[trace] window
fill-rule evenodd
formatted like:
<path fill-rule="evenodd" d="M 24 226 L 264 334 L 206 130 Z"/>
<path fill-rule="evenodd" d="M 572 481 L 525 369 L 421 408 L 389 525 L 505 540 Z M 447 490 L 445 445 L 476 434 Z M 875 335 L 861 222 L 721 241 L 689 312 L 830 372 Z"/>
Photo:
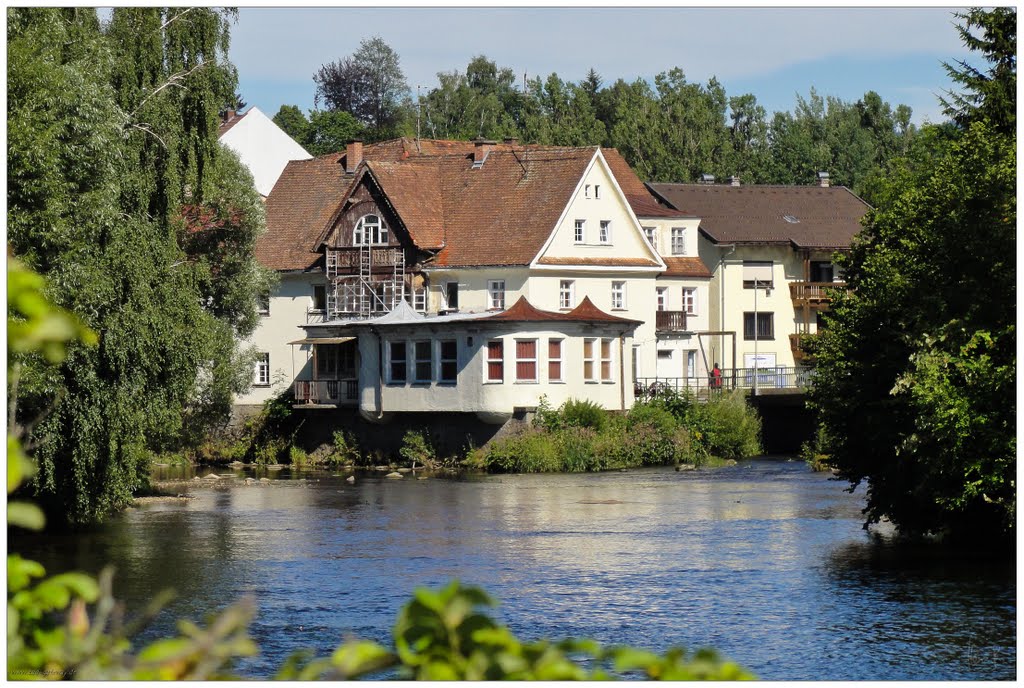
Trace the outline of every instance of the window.
<path fill-rule="evenodd" d="M 563 309 L 570 309 L 575 307 L 574 288 L 574 280 L 561 280 L 559 290 L 559 307 Z"/>
<path fill-rule="evenodd" d="M 574 233 L 574 243 L 581 244 L 585 242 L 585 220 L 581 219 L 575 220 Z"/>
<path fill-rule="evenodd" d="M 326 307 L 326 285 L 313 285 L 313 304 L 312 309 L 315 311 L 324 311 Z"/>
<path fill-rule="evenodd" d="M 414 381 L 418 383 L 429 383 L 432 379 L 432 342 L 428 340 L 426 341 L 416 341 L 414 344 L 415 363 L 414 372 Z"/>
<path fill-rule="evenodd" d="M 656 227 L 643 227 L 644 234 L 647 240 L 651 247 L 657 250 L 656 241 Z"/>
<path fill-rule="evenodd" d="M 413 309 L 418 312 L 426 312 L 427 295 L 427 291 L 425 287 L 418 288 L 412 288 L 406 292 L 406 300 Z"/>
<path fill-rule="evenodd" d="M 771 261 L 743 261 L 743 284 L 744 288 L 773 288 L 773 273 Z"/>
<path fill-rule="evenodd" d="M 656 287 L 657 301 L 657 311 L 666 311 L 668 308 L 668 287 Z"/>
<path fill-rule="evenodd" d="M 538 380 L 537 371 L 537 340 L 516 340 L 516 381 L 535 382 Z"/>
<path fill-rule="evenodd" d="M 601 339 L 601 379 L 605 382 L 612 382 L 612 363 L 613 339 Z"/>
<path fill-rule="evenodd" d="M 259 293 L 257 300 L 257 309 L 259 314 L 265 316 L 269 316 L 270 312 L 270 297 L 269 292 Z"/>
<path fill-rule="evenodd" d="M 596 381 L 595 370 L 595 357 L 596 339 L 586 338 L 584 342 L 583 368 L 584 372 L 584 380 L 588 382 L 592 382 Z"/>
<path fill-rule="evenodd" d="M 671 230 L 671 251 L 672 255 L 686 255 L 686 241 L 685 228 L 677 227 L 673 227 Z"/>
<path fill-rule="evenodd" d="M 321 345 L 314 345 L 316 352 L 316 365 L 317 377 L 323 379 L 337 379 L 339 360 L 339 345 L 323 344 Z"/>
<path fill-rule="evenodd" d="M 632 348 L 632 352 L 631 367 L 632 377 L 635 382 L 639 376 L 638 373 L 638 365 L 640 346 L 634 344 Z"/>
<path fill-rule="evenodd" d="M 458 282 L 446 282 L 445 287 L 444 298 L 446 310 L 458 310 Z"/>
<path fill-rule="evenodd" d="M 696 377 L 696 350 L 686 350 L 686 363 L 687 377 L 692 378 Z"/>
<path fill-rule="evenodd" d="M 440 343 L 440 374 L 439 381 L 443 383 L 455 383 L 457 380 L 457 340 L 442 340 Z"/>
<path fill-rule="evenodd" d="M 599 243 L 604 244 L 611 244 L 611 222 L 608 220 L 600 220 L 599 237 Z"/>
<path fill-rule="evenodd" d="M 270 385 L 270 368 L 269 363 L 270 357 L 269 353 L 264 352 L 259 354 L 255 363 L 254 378 L 254 385 L 266 387 Z"/>
<path fill-rule="evenodd" d="M 599 200 L 600 196 L 600 185 L 594 185 L 594 198 Z"/>
<path fill-rule="evenodd" d="M 590 193 L 591 185 L 587 184 L 584 188 L 585 188 L 585 198 L 590 198 Z"/>
<path fill-rule="evenodd" d="M 389 361 L 390 383 L 405 383 L 407 379 L 407 347 L 405 342 L 389 342 Z"/>
<path fill-rule="evenodd" d="M 505 280 L 492 280 L 488 282 L 489 304 L 489 309 L 505 309 Z"/>
<path fill-rule="evenodd" d="M 552 382 L 562 382 L 562 339 L 548 339 L 548 379 Z"/>
<path fill-rule="evenodd" d="M 746 312 L 744 315 L 744 340 L 772 340 L 774 337 L 773 320 L 773 313 L 754 312 Z"/>
<path fill-rule="evenodd" d="M 491 382 L 503 382 L 503 340 L 490 340 L 487 344 L 487 370 L 486 381 Z"/>
<path fill-rule="evenodd" d="M 626 283 L 623 281 L 613 281 L 611 287 L 611 308 L 620 310 L 625 308 L 626 300 L 625 294 L 626 288 Z"/>
<path fill-rule="evenodd" d="M 684 312 L 688 314 L 696 314 L 696 288 L 690 288 L 684 287 L 682 290 L 683 308 Z"/>
<path fill-rule="evenodd" d="M 834 268 L 832 263 L 828 261 L 810 261 L 810 282 L 826 283 L 830 283 L 834 281 Z"/>
<path fill-rule="evenodd" d="M 388 229 L 381 219 L 375 215 L 366 215 L 359 219 L 353 231 L 353 246 L 360 246 L 368 244 L 388 244 Z"/>

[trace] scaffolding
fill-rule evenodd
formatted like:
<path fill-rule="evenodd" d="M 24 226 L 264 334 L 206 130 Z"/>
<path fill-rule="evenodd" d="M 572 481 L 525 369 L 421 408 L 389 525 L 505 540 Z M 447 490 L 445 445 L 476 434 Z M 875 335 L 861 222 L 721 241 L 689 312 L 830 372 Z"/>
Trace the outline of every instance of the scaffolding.
<path fill-rule="evenodd" d="M 389 312 L 403 300 L 408 300 L 412 292 L 406 273 L 405 252 L 403 248 L 365 243 L 359 246 L 344 249 L 328 248 L 326 256 L 326 269 L 328 281 L 327 298 L 328 319 L 365 319 Z"/>

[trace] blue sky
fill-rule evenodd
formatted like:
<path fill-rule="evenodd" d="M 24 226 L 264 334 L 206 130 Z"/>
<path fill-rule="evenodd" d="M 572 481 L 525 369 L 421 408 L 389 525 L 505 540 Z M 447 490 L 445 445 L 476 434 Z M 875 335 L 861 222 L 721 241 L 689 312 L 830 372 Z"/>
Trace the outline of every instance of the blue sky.
<path fill-rule="evenodd" d="M 239 71 L 242 98 L 272 117 L 282 104 L 294 104 L 307 111 L 313 104 L 313 74 L 322 65 L 355 52 L 361 39 L 378 34 L 397 52 L 413 94 L 418 84 L 425 91 L 435 86 L 437 71 L 463 70 L 473 56 L 481 54 L 528 77 L 556 72 L 563 80 L 580 81 L 593 66 L 608 85 L 619 79 L 651 79 L 659 72 L 680 66 L 689 80 L 703 82 L 716 75 L 730 97 L 752 92 L 769 112 L 793 109 L 798 93 L 806 97 L 812 86 L 821 94 L 854 101 L 873 89 L 894 106 L 902 102 L 913 107 L 915 122 L 942 120 L 936 96 L 952 86 L 940 62 L 968 58 L 954 27 L 953 8 L 609 8 L 427 8 L 348 8 L 242 8 L 232 34 L 231 58 Z"/>

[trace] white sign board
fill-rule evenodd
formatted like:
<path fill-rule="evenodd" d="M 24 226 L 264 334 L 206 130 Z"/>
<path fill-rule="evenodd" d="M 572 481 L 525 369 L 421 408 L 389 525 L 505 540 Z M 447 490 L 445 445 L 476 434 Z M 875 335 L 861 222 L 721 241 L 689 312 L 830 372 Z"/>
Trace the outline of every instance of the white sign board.
<path fill-rule="evenodd" d="M 744 354 L 744 368 L 756 368 L 760 369 L 767 368 L 774 368 L 776 365 L 776 355 L 773 353 L 760 353 L 756 354 Z"/>

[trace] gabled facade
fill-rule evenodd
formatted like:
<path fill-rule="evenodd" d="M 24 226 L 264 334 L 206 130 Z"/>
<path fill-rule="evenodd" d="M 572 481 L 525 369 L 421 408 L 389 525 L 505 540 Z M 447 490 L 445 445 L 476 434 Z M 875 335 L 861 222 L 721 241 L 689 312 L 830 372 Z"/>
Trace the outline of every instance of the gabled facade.
<path fill-rule="evenodd" d="M 256 189 L 265 198 L 269 195 L 274 185 L 289 161 L 310 159 L 311 155 L 256 107 L 252 107 L 240 114 L 232 110 L 227 112 L 219 128 L 218 135 L 221 144 L 235 151 L 253 176 Z"/>
<path fill-rule="evenodd" d="M 817 332 L 822 311 L 828 310 L 830 290 L 845 287 L 832 261 L 835 253 L 848 251 L 869 205 L 844 187 L 829 187 L 825 175 L 820 186 L 752 186 L 701 184 L 647 184 L 664 203 L 695 219 L 687 226 L 696 229 L 697 254 L 713 273 L 709 295 L 710 331 L 736 333 L 710 336 L 712 356 L 725 368 L 799 369 L 804 363 L 799 346 L 800 336 Z"/>

